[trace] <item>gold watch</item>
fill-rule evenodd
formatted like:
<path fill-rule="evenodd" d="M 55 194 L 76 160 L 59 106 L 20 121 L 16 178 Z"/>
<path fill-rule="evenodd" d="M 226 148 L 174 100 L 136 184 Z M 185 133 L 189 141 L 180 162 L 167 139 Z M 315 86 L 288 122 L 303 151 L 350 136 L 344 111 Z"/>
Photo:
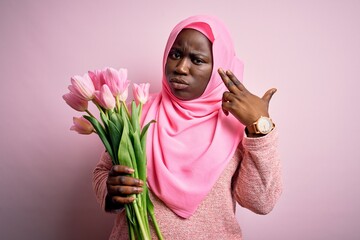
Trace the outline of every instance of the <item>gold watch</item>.
<path fill-rule="evenodd" d="M 274 124 L 271 119 L 267 117 L 261 116 L 257 121 L 250 125 L 246 127 L 248 132 L 248 133 L 257 134 L 267 134 L 270 132 L 271 132 L 275 125 Z"/>

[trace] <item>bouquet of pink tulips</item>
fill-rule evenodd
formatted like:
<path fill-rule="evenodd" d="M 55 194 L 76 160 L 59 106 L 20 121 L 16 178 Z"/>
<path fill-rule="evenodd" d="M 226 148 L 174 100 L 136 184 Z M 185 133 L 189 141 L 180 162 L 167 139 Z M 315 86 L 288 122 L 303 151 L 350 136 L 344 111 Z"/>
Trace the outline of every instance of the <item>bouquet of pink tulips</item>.
<path fill-rule="evenodd" d="M 154 121 L 147 123 L 142 129 L 140 125 L 140 119 L 143 105 L 148 100 L 150 83 L 134 84 L 133 90 L 135 101 L 133 100 L 130 105 L 131 111 L 128 110 L 126 101 L 128 96 L 129 80 L 127 80 L 127 69 L 116 70 L 112 68 L 107 68 L 103 70 L 90 71 L 83 76 L 75 76 L 71 78 L 71 85 L 67 88 L 71 91 L 63 96 L 63 98 L 69 106 L 78 111 L 88 113 L 80 117 L 73 117 L 74 125 L 70 128 L 81 134 L 87 134 L 96 133 L 100 138 L 112 160 L 113 164 L 119 164 L 129 166 L 135 170 L 132 176 L 146 182 L 146 135 L 148 127 Z M 145 185 L 142 193 L 136 195 L 135 201 L 130 204 L 126 204 L 125 208 L 129 231 L 129 235 L 130 239 L 151 239 L 149 223 L 148 219 L 150 217 L 154 225 L 155 230 L 159 239 L 163 239 L 154 215 L 154 207 L 149 197 L 149 192 L 145 183 Z M 88 109 L 88 102 L 94 103 L 99 111 L 100 120 L 95 117 Z"/>

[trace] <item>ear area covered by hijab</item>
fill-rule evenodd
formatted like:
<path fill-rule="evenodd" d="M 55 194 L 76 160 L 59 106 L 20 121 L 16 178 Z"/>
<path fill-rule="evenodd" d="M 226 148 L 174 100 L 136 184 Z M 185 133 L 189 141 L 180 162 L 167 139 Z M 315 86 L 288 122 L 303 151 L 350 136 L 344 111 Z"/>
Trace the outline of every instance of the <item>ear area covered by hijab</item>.
<path fill-rule="evenodd" d="M 222 94 L 227 89 L 217 71 L 219 67 L 234 72 L 238 79 L 242 81 L 243 63 L 236 57 L 233 43 L 230 35 L 226 27 L 220 20 L 213 16 L 198 15 L 187 18 L 176 25 L 170 34 L 164 53 L 163 66 L 162 91 L 144 106 L 142 123 L 146 123 L 154 119 L 156 123 L 149 128 L 147 138 L 147 153 L 148 183 L 151 191 L 175 213 L 182 218 L 188 218 L 192 216 L 202 201 L 210 191 L 233 156 L 239 143 L 242 139 L 244 126 L 231 115 L 227 116 L 222 112 L 221 105 Z M 168 54 L 178 34 L 185 28 L 194 29 L 202 33 L 212 42 L 213 68 L 209 82 L 203 94 L 197 99 L 186 101 L 181 100 L 172 95 L 167 82 L 164 71 Z"/>

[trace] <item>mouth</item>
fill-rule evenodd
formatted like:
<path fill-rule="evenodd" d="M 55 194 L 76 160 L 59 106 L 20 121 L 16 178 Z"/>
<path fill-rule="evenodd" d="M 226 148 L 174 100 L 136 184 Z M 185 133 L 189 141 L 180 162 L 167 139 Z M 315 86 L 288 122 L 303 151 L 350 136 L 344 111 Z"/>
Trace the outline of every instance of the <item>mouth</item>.
<path fill-rule="evenodd" d="M 172 88 L 178 90 L 182 90 L 188 87 L 189 85 L 190 84 L 186 81 L 182 79 L 178 78 L 170 78 L 169 82 L 169 86 L 170 84 Z"/>

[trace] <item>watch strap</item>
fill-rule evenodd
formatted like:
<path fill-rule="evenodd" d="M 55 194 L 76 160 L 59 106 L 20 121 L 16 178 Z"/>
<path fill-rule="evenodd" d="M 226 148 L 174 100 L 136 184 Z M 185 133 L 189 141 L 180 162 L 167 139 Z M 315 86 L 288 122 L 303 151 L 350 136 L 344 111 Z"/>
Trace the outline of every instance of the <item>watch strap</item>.
<path fill-rule="evenodd" d="M 275 125 L 272 120 L 271 118 L 261 116 L 259 119 L 252 124 L 248 126 L 246 126 L 245 131 L 246 129 L 246 133 L 255 134 L 259 134 L 264 135 L 268 133 L 275 127 Z M 258 129 L 257 124 L 258 126 L 258 121 L 262 118 L 267 118 L 272 124 L 272 126 L 270 130 L 269 131 L 269 132 L 265 133 L 262 132 Z"/>
<path fill-rule="evenodd" d="M 259 134 L 260 133 L 257 128 L 257 124 L 256 126 L 257 120 L 256 122 L 248 126 L 246 126 L 247 133 L 255 134 Z"/>

